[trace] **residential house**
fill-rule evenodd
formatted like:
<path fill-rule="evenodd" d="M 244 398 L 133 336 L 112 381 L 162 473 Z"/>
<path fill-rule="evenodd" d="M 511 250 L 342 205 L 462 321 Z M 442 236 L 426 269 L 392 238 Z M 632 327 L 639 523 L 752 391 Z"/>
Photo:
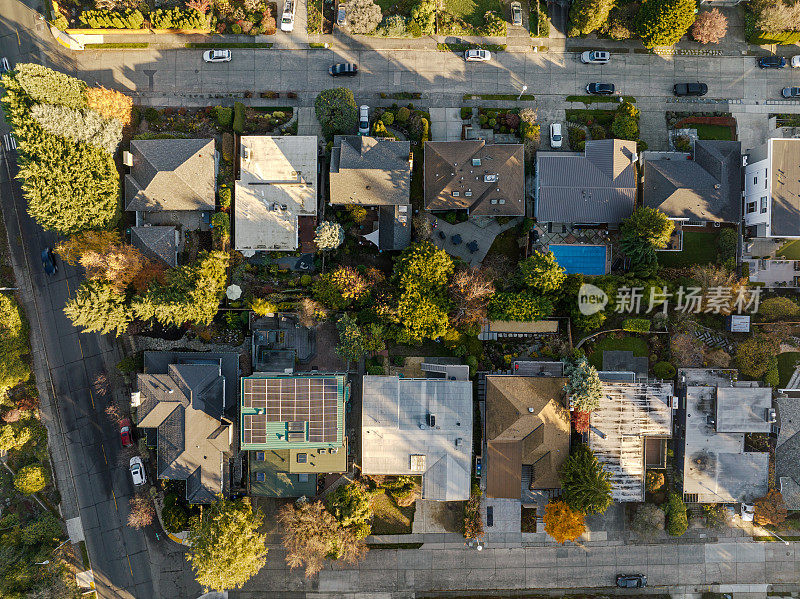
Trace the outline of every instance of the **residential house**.
<path fill-rule="evenodd" d="M 234 221 L 233 226 L 234 248 L 250 256 L 258 251 L 300 251 L 307 253 L 317 250 L 314 243 L 317 209 L 317 136 L 241 136 L 239 152 L 239 175 L 234 188 Z"/>
<path fill-rule="evenodd" d="M 467 380 L 451 380 L 443 378 L 406 379 L 395 376 L 376 376 L 368 375 L 363 377 L 362 406 L 362 473 L 369 475 L 418 475 L 422 477 L 422 499 L 445 501 L 465 500 L 469 498 L 471 487 L 473 410 L 472 383 Z"/>
<path fill-rule="evenodd" d="M 779 428 L 775 453 L 775 476 L 777 483 L 777 487 L 783 496 L 787 509 L 792 510 L 800 510 L 800 392 L 795 389 L 778 396 L 775 400 L 778 420 L 777 424 Z"/>
<path fill-rule="evenodd" d="M 547 226 L 548 230 L 566 231 L 575 225 L 615 228 L 633 212 L 637 200 L 636 175 L 637 149 L 636 142 L 616 139 L 586 141 L 584 152 L 538 152 L 536 159 L 536 177 L 535 215 L 539 223 Z"/>
<path fill-rule="evenodd" d="M 129 170 L 124 179 L 125 211 L 135 212 L 135 224 L 131 229 L 131 244 L 150 258 L 163 261 L 170 266 L 177 265 L 177 255 L 183 248 L 186 231 L 208 230 L 212 213 L 215 209 L 216 159 L 213 139 L 156 139 L 131 141 L 130 150 L 123 153 L 123 160 Z"/>
<path fill-rule="evenodd" d="M 767 287 L 800 287 L 800 260 L 797 260 L 800 235 L 800 139 L 788 139 L 777 138 L 769 140 L 759 148 L 745 151 L 744 212 L 745 238 L 742 262 L 748 264 L 750 281 L 763 284 Z"/>
<path fill-rule="evenodd" d="M 489 498 L 529 499 L 531 491 L 560 491 L 559 469 L 569 455 L 570 441 L 570 414 L 566 405 L 564 387 L 566 379 L 560 376 L 488 375 L 486 379 L 485 404 L 486 416 L 486 493 Z"/>
<path fill-rule="evenodd" d="M 193 352 L 144 352 L 144 373 L 137 375 L 138 391 L 132 394 L 132 403 L 137 409 L 138 428 L 145 438 L 155 440 L 157 478 L 186 481 L 186 501 L 199 504 L 212 502 L 220 494 L 227 493 L 228 463 L 233 447 L 233 422 L 225 414 L 235 409 L 235 380 L 238 375 L 238 353 Z"/>
<path fill-rule="evenodd" d="M 347 471 L 347 439 L 345 435 L 345 405 L 349 399 L 349 387 L 345 374 L 284 375 L 263 373 L 241 378 L 240 419 L 241 449 L 248 452 L 249 476 L 249 490 L 254 495 L 277 497 L 294 497 L 316 495 L 319 475 L 341 473 Z"/>
<path fill-rule="evenodd" d="M 365 237 L 372 242 L 381 250 L 402 250 L 410 243 L 412 212 L 410 198 L 411 176 L 413 161 L 409 142 L 385 138 L 377 138 L 362 136 L 335 136 L 331 152 L 330 175 L 330 204 L 337 206 L 362 206 L 369 212 L 365 224 Z"/>
<path fill-rule="evenodd" d="M 630 372 L 628 381 L 624 381 L 617 375 L 625 373 L 612 372 L 610 376 L 601 377 L 603 392 L 597 409 L 592 412 L 591 419 L 592 428 L 589 434 L 589 445 L 606 471 L 610 473 L 613 500 L 621 502 L 644 502 L 646 468 L 662 468 L 666 466 L 667 441 L 672 435 L 673 397 L 673 386 L 671 382 L 645 381 L 634 382 L 634 373 Z"/>
<path fill-rule="evenodd" d="M 526 212 L 525 191 L 524 154 L 522 144 L 488 144 L 483 140 L 467 140 L 463 141 L 429 141 L 425 143 L 424 160 L 424 205 L 426 210 L 436 212 L 466 210 L 471 216 L 524 216 Z"/>
<path fill-rule="evenodd" d="M 690 503 L 735 503 L 751 501 L 766 494 L 768 488 L 769 452 L 749 451 L 745 445 L 745 434 L 750 433 L 770 433 L 776 418 L 772 403 L 772 388 L 758 387 L 757 383 L 746 381 L 734 382 L 736 371 L 719 371 L 700 369 L 680 369 L 679 377 L 686 376 L 686 403 L 685 442 L 683 454 L 684 500 Z"/>

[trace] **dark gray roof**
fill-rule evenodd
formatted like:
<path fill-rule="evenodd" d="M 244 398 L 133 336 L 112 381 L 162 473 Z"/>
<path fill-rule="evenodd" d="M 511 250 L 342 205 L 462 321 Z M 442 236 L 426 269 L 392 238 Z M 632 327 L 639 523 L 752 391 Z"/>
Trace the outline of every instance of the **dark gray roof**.
<path fill-rule="evenodd" d="M 632 351 L 608 350 L 604 350 L 602 356 L 602 370 L 605 372 L 633 372 L 639 378 L 646 379 L 648 375 L 649 362 L 647 357 L 635 357 Z"/>
<path fill-rule="evenodd" d="M 401 250 L 408 246 L 411 240 L 411 218 L 412 210 L 410 205 L 405 205 L 401 206 L 385 206 L 380 208 L 379 213 L 379 248 L 382 250 Z"/>
<path fill-rule="evenodd" d="M 129 150 L 133 156 L 133 165 L 125 179 L 126 210 L 149 212 L 170 210 L 185 211 L 196 211 L 213 210 L 215 205 L 214 139 L 159 139 L 155 140 L 132 140 Z"/>
<path fill-rule="evenodd" d="M 632 214 L 636 201 L 636 143 L 631 141 L 611 139 L 586 142 L 585 153 L 539 152 L 537 156 L 537 172 L 538 198 L 536 208 L 536 216 L 539 222 L 592 223 L 617 224 Z"/>
<path fill-rule="evenodd" d="M 424 187 L 425 209 L 433 211 L 468 209 L 472 215 L 502 216 L 525 216 L 524 165 L 524 153 L 522 144 L 488 144 L 483 140 L 468 140 L 466 141 L 426 142 L 424 153 Z"/>
<path fill-rule="evenodd" d="M 741 144 L 737 141 L 710 141 L 696 140 L 694 147 L 694 160 L 647 160 L 644 164 L 644 205 L 663 211 L 668 217 L 698 221 L 738 222 L 741 217 L 742 174 L 741 169 Z"/>
<path fill-rule="evenodd" d="M 177 246 L 176 237 L 177 229 L 173 226 L 142 226 L 142 227 L 131 227 L 131 244 L 149 258 L 153 260 L 161 260 L 171 267 L 177 266 Z"/>
<path fill-rule="evenodd" d="M 797 487 L 800 482 L 800 398 L 779 396 L 775 400 L 780 429 L 775 452 L 775 475 L 781 486 L 781 490 L 788 509 L 800 510 L 800 492 Z"/>
<path fill-rule="evenodd" d="M 356 136 L 335 136 L 331 157 L 330 178 L 330 195 L 332 204 L 350 204 L 370 206 L 409 204 L 411 175 L 410 142 L 390 139 Z"/>
<path fill-rule="evenodd" d="M 771 227 L 770 232 L 772 236 L 800 236 L 800 139 L 773 139 L 772 144 L 772 196 Z"/>

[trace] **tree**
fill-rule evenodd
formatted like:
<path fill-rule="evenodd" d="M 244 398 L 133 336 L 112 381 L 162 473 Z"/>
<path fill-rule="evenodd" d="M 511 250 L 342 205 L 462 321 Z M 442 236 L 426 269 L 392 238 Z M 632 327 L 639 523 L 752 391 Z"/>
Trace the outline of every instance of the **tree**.
<path fill-rule="evenodd" d="M 17 63 L 14 68 L 14 74 L 6 77 L 15 79 L 26 95 L 35 102 L 61 105 L 73 108 L 82 108 L 86 107 L 85 91 L 87 86 L 83 81 L 35 63 Z"/>
<path fill-rule="evenodd" d="M 315 238 L 315 243 L 320 251 L 333 250 L 338 248 L 344 241 L 344 230 L 340 224 L 329 221 L 324 221 L 316 227 Z"/>
<path fill-rule="evenodd" d="M 590 430 L 591 414 L 592 413 L 576 410 L 571 412 L 572 418 L 572 423 L 576 433 L 582 434 L 587 432 Z"/>
<path fill-rule="evenodd" d="M 284 527 L 283 544 L 287 552 L 286 561 L 291 569 L 305 565 L 305 575 L 310 578 L 322 569 L 326 559 L 341 560 L 347 563 L 356 564 L 367 552 L 367 545 L 351 531 L 341 525 L 320 501 L 304 501 L 286 505 L 278 512 L 278 522 Z"/>
<path fill-rule="evenodd" d="M 564 500 L 550 500 L 546 506 L 543 518 L 545 530 L 556 542 L 561 543 L 568 541 L 573 541 L 582 535 L 585 531 L 584 514 L 579 511 L 572 509 Z"/>
<path fill-rule="evenodd" d="M 611 131 L 615 138 L 634 141 L 638 139 L 639 133 L 639 111 L 631 102 L 625 101 L 617 108 L 611 127 Z"/>
<path fill-rule="evenodd" d="M 20 492 L 27 495 L 31 495 L 44 489 L 48 482 L 48 476 L 46 468 L 37 462 L 20 468 L 14 477 L 14 486 Z"/>
<path fill-rule="evenodd" d="M 678 42 L 694 22 L 696 5 L 694 0 L 645 0 L 642 5 L 637 16 L 637 31 L 647 49 L 659 46 L 670 46 Z"/>
<path fill-rule="evenodd" d="M 17 421 L 0 426 L 0 451 L 6 452 L 20 449 L 28 443 L 33 437 L 33 430 L 28 426 L 26 422 Z"/>
<path fill-rule="evenodd" d="M 436 339 L 443 336 L 447 331 L 449 326 L 448 307 L 446 298 L 425 296 L 416 289 L 402 294 L 397 307 L 397 316 L 403 328 L 398 335 L 398 342 L 405 343 L 418 343 L 425 339 Z"/>
<path fill-rule="evenodd" d="M 259 510 L 254 511 L 248 498 L 234 501 L 221 497 L 203 509 L 202 515 L 191 519 L 188 539 L 193 549 L 188 557 L 200 585 L 220 592 L 228 589 L 239 588 L 260 570 L 266 563 L 266 535 L 257 530 L 263 522 L 263 516 Z"/>
<path fill-rule="evenodd" d="M 322 91 L 315 99 L 315 112 L 318 120 L 321 124 L 324 136 L 329 139 L 338 134 L 350 134 L 355 133 L 358 122 L 358 112 L 352 90 L 342 87 Z"/>
<path fill-rule="evenodd" d="M 417 4 L 411 11 L 410 15 L 411 19 L 411 23 L 409 27 L 410 32 L 416 37 L 430 35 L 435 33 L 435 25 L 437 5 L 435 0 L 420 0 Z"/>
<path fill-rule="evenodd" d="M 766 32 L 778 32 L 797 29 L 797 24 L 800 23 L 800 4 L 783 0 L 754 0 L 751 4 L 751 9 L 756 18 L 755 26 L 758 30 Z"/>
<path fill-rule="evenodd" d="M 22 357 L 29 352 L 28 345 L 28 329 L 20 308 L 16 301 L 10 294 L 2 293 L 0 297 L 0 404 L 9 390 L 30 378 L 30 369 Z"/>
<path fill-rule="evenodd" d="M 787 318 L 792 318 L 800 314 L 800 307 L 792 299 L 785 297 L 771 297 L 760 303 L 758 313 L 764 321 L 772 321 Z"/>
<path fill-rule="evenodd" d="M 493 319 L 515 321 L 534 321 L 549 317 L 553 310 L 552 302 L 549 298 L 522 291 L 518 293 L 512 292 L 497 292 L 491 297 L 488 307 L 488 316 Z"/>
<path fill-rule="evenodd" d="M 342 485 L 337 488 L 325 498 L 325 506 L 334 516 L 341 525 L 350 529 L 359 538 L 366 538 L 371 532 L 369 522 L 372 518 L 371 495 L 363 484 L 355 482 L 346 485 Z"/>
<path fill-rule="evenodd" d="M 394 269 L 394 276 L 399 286 L 406 290 L 418 289 L 426 291 L 443 289 L 454 270 L 453 261 L 445 251 L 434 246 L 431 242 L 426 241 L 413 244 L 406 248 L 397 260 Z"/>
<path fill-rule="evenodd" d="M 671 237 L 674 230 L 674 222 L 668 218 L 665 214 L 657 209 L 644 206 L 636 209 L 629 218 L 624 221 L 621 226 L 621 232 L 626 233 L 633 234 L 645 240 L 655 249 L 662 249 L 666 247 Z"/>
<path fill-rule="evenodd" d="M 133 528 L 138 529 L 143 528 L 149 525 L 153 522 L 155 515 L 155 510 L 152 501 L 146 496 L 142 494 L 137 494 L 129 500 L 130 510 L 127 521 L 127 525 Z"/>
<path fill-rule="evenodd" d="M 335 352 L 344 359 L 356 362 L 363 356 L 385 349 L 384 334 L 383 327 L 376 323 L 371 323 L 362 329 L 350 315 L 346 313 L 337 320 L 337 329 L 339 333 L 339 342 Z"/>
<path fill-rule="evenodd" d="M 369 284 L 366 278 L 356 269 L 350 266 L 338 266 L 329 276 L 332 283 L 340 290 L 342 297 L 348 300 L 357 300 L 362 298 L 369 293 Z"/>
<path fill-rule="evenodd" d="M 671 492 L 668 496 L 668 498 L 664 508 L 666 521 L 666 530 L 669 535 L 674 536 L 682 536 L 688 528 L 688 518 L 686 506 L 682 499 L 677 493 Z"/>
<path fill-rule="evenodd" d="M 278 306 L 273 302 L 265 298 L 253 298 L 249 304 L 251 310 L 259 316 L 265 316 L 269 314 L 273 314 L 278 312 Z"/>
<path fill-rule="evenodd" d="M 534 252 L 531 256 L 519 263 L 520 277 L 523 284 L 541 293 L 551 293 L 556 291 L 560 288 L 564 281 L 566 276 L 565 270 L 558 264 L 552 252 L 544 253 L 538 252 Z"/>
<path fill-rule="evenodd" d="M 37 104 L 31 107 L 30 115 L 43 129 L 49 133 L 78 142 L 90 144 L 111 154 L 115 152 L 122 138 L 122 123 L 114 119 L 105 118 L 93 110 L 83 109 L 76 109 L 50 104 Z"/>
<path fill-rule="evenodd" d="M 86 89 L 85 94 L 87 106 L 101 115 L 107 118 L 111 118 L 117 120 L 124 126 L 130 126 L 132 119 L 132 115 L 133 103 L 131 98 L 120 92 L 100 86 Z"/>
<path fill-rule="evenodd" d="M 565 361 L 565 375 L 567 379 L 565 389 L 569 396 L 571 409 L 587 412 L 591 412 L 599 407 L 599 402 L 603 392 L 601 383 L 596 369 L 588 363 L 585 356 Z"/>
<path fill-rule="evenodd" d="M 114 289 L 114 284 L 110 282 L 101 280 L 86 280 L 81 285 L 73 298 L 67 301 L 64 311 L 65 315 L 70 319 L 74 326 L 83 328 L 82 332 L 97 332 L 104 334 L 114 332 L 116 337 L 125 332 L 132 319 L 132 313 L 126 302 L 126 297 Z"/>
<path fill-rule="evenodd" d="M 448 288 L 449 296 L 453 308 L 450 316 L 453 326 L 469 325 L 479 323 L 486 317 L 488 304 L 495 291 L 494 284 L 484 271 L 478 268 L 463 268 L 456 271 L 451 280 Z"/>
<path fill-rule="evenodd" d="M 464 509 L 464 513 L 463 534 L 466 539 L 476 539 L 480 537 L 484 534 L 484 529 L 481 511 L 481 491 L 474 489 Z"/>
<path fill-rule="evenodd" d="M 57 545 L 64 532 L 60 521 L 49 513 L 45 513 L 22 528 L 20 540 L 26 545 L 31 546 L 40 544 L 51 547 Z"/>
<path fill-rule="evenodd" d="M 749 338 L 738 345 L 735 356 L 736 364 L 741 374 L 745 377 L 752 379 L 760 379 L 766 374 L 770 367 L 770 359 L 777 355 L 779 349 L 777 343 L 772 338 L 762 335 L 758 335 Z"/>
<path fill-rule="evenodd" d="M 382 20 L 382 15 L 380 7 L 371 0 L 350 0 L 347 4 L 347 17 L 352 34 L 364 34 L 368 35 L 373 33 Z"/>
<path fill-rule="evenodd" d="M 637 534 L 641 539 L 650 539 L 665 528 L 665 512 L 657 506 L 651 503 L 641 503 L 636 506 L 636 510 L 631 525 L 631 530 Z"/>
<path fill-rule="evenodd" d="M 611 9 L 614 5 L 614 0 L 576 0 L 571 6 L 569 14 L 570 22 L 570 36 L 582 35 L 586 35 L 596 30 L 606 23 Z"/>
<path fill-rule="evenodd" d="M 643 238 L 631 233 L 622 233 L 620 240 L 620 245 L 623 251 L 631 261 L 631 270 L 641 277 L 651 276 L 655 271 L 657 267 L 657 257 L 653 246 Z"/>
<path fill-rule="evenodd" d="M 664 473 L 651 470 L 648 470 L 645 479 L 645 490 L 650 493 L 654 493 L 664 487 L 665 481 L 665 477 Z"/>
<path fill-rule="evenodd" d="M 782 494 L 776 489 L 770 489 L 766 495 L 756 500 L 754 506 L 754 519 L 757 524 L 763 526 L 777 526 L 786 520 L 788 513 Z"/>
<path fill-rule="evenodd" d="M 726 17 L 716 8 L 709 11 L 704 11 L 697 14 L 695 21 L 691 28 L 691 36 L 697 41 L 703 44 L 714 43 L 718 43 L 727 33 L 728 22 Z"/>
<path fill-rule="evenodd" d="M 704 352 L 702 342 L 693 335 L 688 333 L 680 333 L 670 338 L 670 349 L 672 356 L 672 360 L 680 367 L 698 367 L 702 366 Z"/>
<path fill-rule="evenodd" d="M 593 452 L 585 445 L 579 445 L 575 452 L 566 459 L 562 465 L 560 472 L 560 478 L 563 491 L 562 498 L 571 508 L 586 514 L 597 513 L 602 513 L 610 506 L 612 499 L 611 490 L 610 473 L 605 470 Z"/>

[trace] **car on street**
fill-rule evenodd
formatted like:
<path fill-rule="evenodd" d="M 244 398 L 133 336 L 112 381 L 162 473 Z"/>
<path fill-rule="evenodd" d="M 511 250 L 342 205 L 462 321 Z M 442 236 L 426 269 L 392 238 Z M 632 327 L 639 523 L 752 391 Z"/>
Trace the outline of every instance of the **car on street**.
<path fill-rule="evenodd" d="M 742 501 L 740 509 L 740 513 L 742 521 L 748 522 L 752 522 L 754 519 L 754 514 L 755 510 L 754 508 L 754 504 L 749 504 Z"/>
<path fill-rule="evenodd" d="M 9 62 L 7 58 L 8 57 L 2 57 L 0 60 L 0 73 L 5 73 L 10 71 L 11 69 Z"/>
<path fill-rule="evenodd" d="M 465 51 L 464 56 L 465 61 L 472 62 L 483 62 L 490 61 L 492 56 L 490 51 L 481 49 L 471 49 Z"/>
<path fill-rule="evenodd" d="M 645 575 L 641 574 L 629 574 L 623 575 L 621 574 L 616 576 L 616 586 L 622 588 L 644 588 L 647 584 L 647 579 Z"/>
<path fill-rule="evenodd" d="M 333 77 L 350 76 L 356 76 L 358 73 L 358 66 L 354 63 L 339 63 L 332 65 L 329 69 L 329 75 Z"/>
<path fill-rule="evenodd" d="M 135 456 L 130 459 L 129 467 L 133 483 L 136 486 L 140 486 L 146 484 L 146 476 L 143 462 L 140 456 Z"/>
<path fill-rule="evenodd" d="M 674 95 L 679 97 L 694 96 L 702 96 L 706 95 L 708 91 L 708 87 L 705 83 L 695 82 L 690 82 L 688 83 L 678 83 L 674 85 L 673 91 Z"/>
<path fill-rule="evenodd" d="M 296 5 L 295 0 L 285 0 L 280 26 L 281 31 L 288 32 L 292 32 L 294 28 L 294 24 Z"/>
<path fill-rule="evenodd" d="M 595 82 L 587 85 L 586 88 L 587 93 L 597 95 L 610 95 L 614 94 L 615 90 L 615 86 L 610 83 L 603 83 Z"/>
<path fill-rule="evenodd" d="M 523 26 L 523 18 L 522 7 L 520 2 L 515 1 L 511 3 L 511 7 L 512 23 L 515 26 Z"/>
<path fill-rule="evenodd" d="M 369 105 L 361 105 L 359 109 L 359 127 L 358 132 L 360 136 L 365 136 L 369 134 Z"/>
<path fill-rule="evenodd" d="M 125 418 L 119 421 L 120 433 L 120 439 L 122 447 L 128 447 L 133 445 L 132 428 L 131 421 L 129 418 Z"/>
<path fill-rule="evenodd" d="M 46 274 L 50 276 L 57 274 L 58 270 L 55 260 L 52 248 L 47 247 L 41 251 L 41 258 L 43 269 Z"/>
<path fill-rule="evenodd" d="M 610 60 L 610 52 L 606 51 L 594 50 L 589 51 L 584 51 L 581 55 L 581 62 L 585 64 L 607 64 Z"/>
<path fill-rule="evenodd" d="M 782 89 L 782 96 L 785 98 L 800 98 L 800 87 L 787 87 Z"/>
<path fill-rule="evenodd" d="M 552 123 L 550 126 L 550 146 L 553 148 L 561 148 L 563 141 L 561 123 Z"/>
<path fill-rule="evenodd" d="M 227 49 L 219 49 L 217 50 L 208 50 L 203 54 L 203 58 L 206 63 L 212 63 L 227 62 L 231 61 L 232 55 L 231 50 Z"/>
<path fill-rule="evenodd" d="M 336 22 L 339 27 L 343 27 L 346 23 L 346 14 L 347 16 L 346 7 L 341 3 L 338 8 Z"/>
<path fill-rule="evenodd" d="M 800 55 L 796 55 L 791 58 L 790 64 L 792 68 L 799 68 L 800 66 Z"/>
<path fill-rule="evenodd" d="M 758 60 L 758 66 L 761 68 L 784 68 L 786 65 L 786 58 L 781 56 L 771 55 L 772 56 L 760 57 Z"/>

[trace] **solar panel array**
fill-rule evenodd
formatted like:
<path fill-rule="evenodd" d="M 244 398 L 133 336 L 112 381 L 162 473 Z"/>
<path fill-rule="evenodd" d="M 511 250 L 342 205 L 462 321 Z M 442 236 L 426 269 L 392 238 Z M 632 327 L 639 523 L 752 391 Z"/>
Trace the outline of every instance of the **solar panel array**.
<path fill-rule="evenodd" d="M 337 423 L 338 379 L 331 377 L 309 378 L 287 378 L 243 379 L 242 400 L 242 408 L 259 410 L 258 414 L 245 414 L 242 419 L 242 437 L 244 443 L 267 443 L 267 423 L 276 422 L 292 422 L 292 431 L 296 431 L 302 422 L 304 430 L 307 422 L 308 442 L 332 442 L 337 440 Z"/>

